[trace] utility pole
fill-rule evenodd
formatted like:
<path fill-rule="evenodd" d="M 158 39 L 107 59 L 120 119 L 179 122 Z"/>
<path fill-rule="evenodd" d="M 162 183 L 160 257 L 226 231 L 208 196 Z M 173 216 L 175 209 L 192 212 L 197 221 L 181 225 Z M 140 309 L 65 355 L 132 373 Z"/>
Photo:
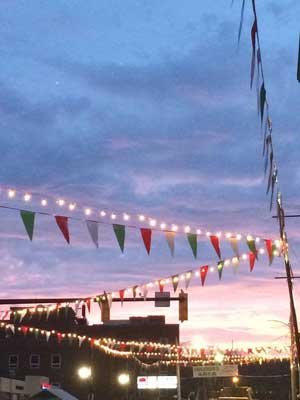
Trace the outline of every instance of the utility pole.
<path fill-rule="evenodd" d="M 288 290 L 290 303 L 290 312 L 291 332 L 291 339 L 296 346 L 296 351 L 295 360 L 298 371 L 300 373 L 299 363 L 300 359 L 300 351 L 299 332 L 294 300 L 293 295 L 292 270 L 289 258 L 288 243 L 287 235 L 285 231 L 285 217 L 284 210 L 282 204 L 282 198 L 280 192 L 277 195 L 277 214 L 279 225 L 279 231 L 282 244 L 282 251 L 283 253 L 286 272 L 286 277 L 288 286 Z M 298 395 L 299 393 L 299 384 L 298 386 Z"/>

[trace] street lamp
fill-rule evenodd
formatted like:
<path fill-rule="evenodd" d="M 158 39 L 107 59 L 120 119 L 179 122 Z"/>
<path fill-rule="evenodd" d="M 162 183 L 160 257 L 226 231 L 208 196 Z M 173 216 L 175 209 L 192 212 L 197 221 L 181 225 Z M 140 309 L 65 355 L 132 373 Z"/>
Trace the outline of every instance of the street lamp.
<path fill-rule="evenodd" d="M 92 374 L 91 367 L 85 366 L 81 366 L 78 370 L 77 372 L 80 379 L 85 380 L 87 380 L 91 378 Z"/>
<path fill-rule="evenodd" d="M 118 381 L 120 385 L 124 386 L 129 384 L 130 380 L 129 374 L 127 373 L 122 373 L 118 375 Z"/>

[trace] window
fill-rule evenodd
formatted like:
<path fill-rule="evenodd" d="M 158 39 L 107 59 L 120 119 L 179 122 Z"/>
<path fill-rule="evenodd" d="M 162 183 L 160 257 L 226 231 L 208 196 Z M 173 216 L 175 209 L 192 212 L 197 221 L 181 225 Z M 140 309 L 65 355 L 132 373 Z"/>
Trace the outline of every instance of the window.
<path fill-rule="evenodd" d="M 19 356 L 16 354 L 9 354 L 8 359 L 8 368 L 11 369 L 17 369 L 19 364 Z"/>
<path fill-rule="evenodd" d="M 61 355 L 59 354 L 51 354 L 51 368 L 57 369 L 61 368 Z"/>
<path fill-rule="evenodd" d="M 40 368 L 40 355 L 36 354 L 31 354 L 30 357 L 30 368 L 32 369 L 36 369 Z"/>

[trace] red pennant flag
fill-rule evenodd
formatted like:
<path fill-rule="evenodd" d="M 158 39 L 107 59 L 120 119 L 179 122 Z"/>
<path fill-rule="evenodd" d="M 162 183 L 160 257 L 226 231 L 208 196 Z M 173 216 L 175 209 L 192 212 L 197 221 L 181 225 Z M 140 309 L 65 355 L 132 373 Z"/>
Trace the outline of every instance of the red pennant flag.
<path fill-rule="evenodd" d="M 204 286 L 204 285 L 206 278 L 206 274 L 207 276 L 209 266 L 207 265 L 203 266 L 200 269 L 200 273 L 202 286 Z"/>
<path fill-rule="evenodd" d="M 92 338 L 90 341 L 90 347 L 93 348 L 95 344 L 95 339 Z"/>
<path fill-rule="evenodd" d="M 29 329 L 29 327 L 27 326 L 21 326 L 21 330 L 24 335 L 26 335 Z"/>
<path fill-rule="evenodd" d="M 250 267 L 250 271 L 251 273 L 254 267 L 256 256 L 253 252 L 249 252 L 249 261 Z"/>
<path fill-rule="evenodd" d="M 57 335 L 57 340 L 60 345 L 62 338 L 62 334 L 58 332 Z"/>
<path fill-rule="evenodd" d="M 68 224 L 68 217 L 62 216 L 55 216 L 55 218 L 56 222 L 64 237 L 68 244 L 70 244 L 70 240 Z"/>
<path fill-rule="evenodd" d="M 221 253 L 220 249 L 219 240 L 218 236 L 212 235 L 211 234 L 210 239 L 212 244 L 219 258 L 220 260 L 221 258 Z"/>
<path fill-rule="evenodd" d="M 272 240 L 270 239 L 265 239 L 265 243 L 267 251 L 269 258 L 269 263 L 271 264 L 273 260 L 273 251 Z"/>
<path fill-rule="evenodd" d="M 146 250 L 149 256 L 150 253 L 151 245 L 152 230 L 148 228 L 142 228 L 140 229 L 142 237 Z"/>
<path fill-rule="evenodd" d="M 119 294 L 121 301 L 121 305 L 123 306 L 124 295 L 125 293 L 125 289 L 121 289 L 120 291 L 119 289 Z"/>
<path fill-rule="evenodd" d="M 91 312 L 91 298 L 89 298 L 85 300 L 86 305 L 89 313 Z"/>
<path fill-rule="evenodd" d="M 164 280 L 160 280 L 159 283 L 159 287 L 161 294 L 163 292 L 164 288 L 165 281 Z"/>

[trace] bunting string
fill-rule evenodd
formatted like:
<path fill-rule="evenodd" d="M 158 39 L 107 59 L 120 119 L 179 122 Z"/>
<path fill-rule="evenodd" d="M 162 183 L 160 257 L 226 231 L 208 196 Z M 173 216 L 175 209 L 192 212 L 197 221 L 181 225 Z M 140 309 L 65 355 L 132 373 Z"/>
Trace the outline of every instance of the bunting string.
<path fill-rule="evenodd" d="M 101 294 L 94 296 L 81 297 L 75 300 L 75 309 L 78 309 L 79 306 L 86 305 L 89 312 L 91 311 L 91 302 L 96 302 L 101 307 L 102 302 L 107 302 L 111 308 L 113 299 L 119 298 L 122 305 L 124 298 L 132 296 L 134 299 L 138 296 L 146 300 L 150 291 L 155 291 L 164 292 L 168 285 L 175 295 L 180 287 L 186 290 L 190 289 L 190 283 L 193 279 L 197 279 L 200 285 L 204 286 L 207 281 L 208 276 L 213 273 L 217 273 L 220 281 L 222 278 L 224 269 L 232 266 L 235 273 L 240 263 L 249 263 L 249 271 L 253 273 L 255 263 L 258 259 L 258 255 L 267 254 L 270 266 L 275 258 L 280 256 L 279 250 L 274 250 L 270 254 L 270 242 L 265 243 L 266 251 L 263 247 L 257 248 L 257 255 L 251 251 L 244 253 L 239 257 L 230 258 L 218 261 L 216 265 L 204 265 L 165 277 L 141 284 L 136 284 L 132 286 L 113 291 L 105 291 Z M 61 304 L 51 304 L 46 306 L 28 307 L 14 311 L 4 311 L 0 312 L 0 319 L 5 319 L 13 316 L 16 321 L 22 322 L 23 319 L 33 313 L 46 313 L 47 320 L 51 312 L 56 312 L 63 307 L 69 307 L 70 303 L 63 303 Z"/>
<path fill-rule="evenodd" d="M 117 340 L 113 338 L 101 337 L 92 337 L 80 334 L 76 332 L 64 332 L 53 330 L 42 329 L 27 325 L 18 325 L 10 323 L 0 322 L 0 329 L 4 332 L 7 339 L 15 335 L 34 336 L 36 340 L 44 340 L 48 343 L 51 340 L 55 340 L 59 345 L 68 344 L 76 345 L 79 347 L 86 345 L 99 350 L 110 356 L 130 358 L 135 359 L 140 362 L 144 360 L 168 363 L 188 363 L 192 365 L 200 364 L 203 365 L 215 364 L 217 356 L 222 359 L 222 363 L 241 364 L 260 361 L 268 361 L 276 359 L 289 359 L 289 346 L 262 346 L 245 349 L 222 349 L 218 347 L 211 346 L 206 348 L 198 348 L 187 345 L 178 345 L 155 342 L 128 340 Z"/>
<path fill-rule="evenodd" d="M 170 252 L 171 256 L 174 256 L 175 250 L 175 240 L 177 232 L 152 228 L 148 228 L 136 225 L 114 223 L 100 220 L 84 219 L 75 216 L 57 215 L 47 212 L 27 210 L 10 206 L 0 205 L 0 209 L 7 209 L 19 212 L 27 234 L 30 240 L 33 240 L 36 215 L 53 217 L 59 230 L 68 244 L 71 242 L 69 227 L 69 220 L 84 222 L 92 241 L 99 248 L 99 225 L 108 225 L 112 227 L 121 251 L 124 252 L 125 247 L 126 229 L 135 229 L 140 231 L 142 241 L 148 255 L 150 255 L 152 240 L 152 235 L 153 231 L 163 233 L 165 236 Z M 280 240 L 276 239 L 275 240 L 263 238 L 259 236 L 245 235 L 239 234 L 235 236 L 227 232 L 224 239 L 229 242 L 235 256 L 239 257 L 239 247 L 242 242 L 243 237 L 249 250 L 256 254 L 256 246 L 262 241 L 270 241 L 275 248 L 280 248 L 281 245 Z M 222 259 L 221 246 L 222 233 L 213 234 L 206 232 L 205 238 L 209 240 L 215 252 L 220 260 Z M 187 232 L 186 235 L 187 242 L 191 249 L 193 255 L 196 260 L 198 253 L 198 241 L 200 235 L 195 233 Z"/>

